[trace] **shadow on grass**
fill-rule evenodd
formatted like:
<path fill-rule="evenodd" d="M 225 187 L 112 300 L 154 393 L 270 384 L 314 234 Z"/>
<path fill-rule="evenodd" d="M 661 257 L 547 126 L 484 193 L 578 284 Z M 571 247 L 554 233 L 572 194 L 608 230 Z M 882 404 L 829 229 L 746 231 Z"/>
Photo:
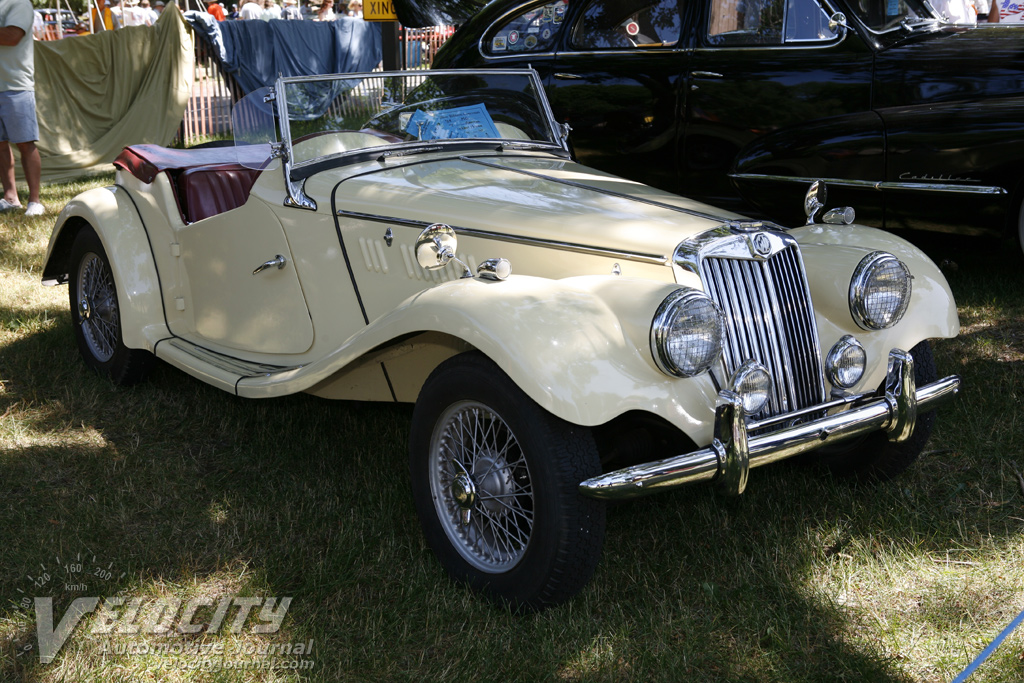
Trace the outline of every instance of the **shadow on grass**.
<path fill-rule="evenodd" d="M 843 605 L 821 591 L 816 576 L 848 551 L 881 565 L 894 553 L 939 553 L 970 539 L 970 530 L 987 529 L 997 543 L 1013 529 L 1006 509 L 977 506 L 959 485 L 968 478 L 993 489 L 1006 483 L 973 452 L 994 427 L 966 403 L 984 400 L 986 384 L 1001 382 L 1008 368 L 988 360 L 959 360 L 940 345 L 940 373 L 963 372 L 966 385 L 960 404 L 943 412 L 933 443 L 943 450 L 895 482 L 872 487 L 850 486 L 790 465 L 754 470 L 746 496 L 728 501 L 701 487 L 611 507 L 604 559 L 593 582 L 572 602 L 540 614 L 515 616 L 448 582 L 422 541 L 409 493 L 406 462 L 408 407 L 325 401 L 304 395 L 261 401 L 237 399 L 160 363 L 147 384 L 121 389 L 88 372 L 77 358 L 68 317 L 64 317 L 0 350 L 4 450 L 0 455 L 0 541 L 3 545 L 0 597 L 54 595 L 59 615 L 75 596 L 195 594 L 293 596 L 282 638 L 315 642 L 313 672 L 292 675 L 305 680 L 432 680 L 463 670 L 480 680 L 910 681 L 898 657 Z M 86 633 L 76 633 L 56 664 L 44 665 L 17 650 L 33 642 L 34 616 L 6 603 L 0 611 L 9 641 L 0 645 L 0 679 L 59 680 L 58 665 L 84 672 L 76 680 L 107 680 L 116 674 Z M 110 581 L 67 583 L 58 565 L 81 554 L 88 564 L 112 568 Z M 993 437 L 993 457 L 1011 457 L 1004 444 L 1019 437 L 1019 428 Z M 56 577 L 39 589 L 30 584 L 43 568 Z M 209 680 L 256 680 L 243 674 Z"/>

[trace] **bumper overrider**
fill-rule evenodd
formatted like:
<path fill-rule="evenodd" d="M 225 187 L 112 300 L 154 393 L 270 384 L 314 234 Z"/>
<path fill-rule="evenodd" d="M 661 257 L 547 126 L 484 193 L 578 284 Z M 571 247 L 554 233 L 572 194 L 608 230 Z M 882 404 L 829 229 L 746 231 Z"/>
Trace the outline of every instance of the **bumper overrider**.
<path fill-rule="evenodd" d="M 727 389 L 720 392 L 716 409 L 713 443 L 706 448 L 658 461 L 618 470 L 585 481 L 580 484 L 581 493 L 590 497 L 606 499 L 627 499 L 667 490 L 691 483 L 712 481 L 726 493 L 736 495 L 744 492 L 750 468 L 768 464 L 879 430 L 885 431 L 892 442 L 904 441 L 912 435 L 917 416 L 951 400 L 959 391 L 960 377 L 953 375 L 921 387 L 916 387 L 913 357 L 906 351 L 894 348 L 890 353 L 884 390 L 874 394 L 844 397 L 807 409 L 748 424 L 739 395 Z M 790 425 L 755 437 L 749 435 L 779 424 Z"/>

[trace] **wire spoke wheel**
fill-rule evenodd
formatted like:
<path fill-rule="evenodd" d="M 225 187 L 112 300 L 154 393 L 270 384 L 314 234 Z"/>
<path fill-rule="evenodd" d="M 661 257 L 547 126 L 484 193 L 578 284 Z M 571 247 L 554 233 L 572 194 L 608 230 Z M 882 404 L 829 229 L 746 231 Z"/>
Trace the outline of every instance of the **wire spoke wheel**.
<path fill-rule="evenodd" d="M 93 355 L 101 362 L 107 362 L 113 357 L 120 339 L 120 320 L 115 289 L 112 274 L 105 260 L 96 254 L 91 252 L 85 255 L 78 273 L 79 311 L 79 321 L 85 341 Z"/>
<path fill-rule="evenodd" d="M 485 572 L 507 571 L 520 561 L 529 543 L 534 523 L 533 487 L 528 466 L 517 439 L 503 419 L 486 406 L 478 402 L 464 401 L 449 407 L 438 422 L 430 448 L 430 484 L 437 514 L 447 535 L 460 554 L 474 567 Z"/>
<path fill-rule="evenodd" d="M 123 323 L 114 273 L 108 256 L 95 230 L 86 225 L 81 227 L 73 241 L 70 254 L 69 301 L 77 345 L 84 361 L 88 367 L 122 385 L 129 385 L 141 381 L 151 368 L 154 358 L 147 350 L 127 347 L 123 340 Z"/>
<path fill-rule="evenodd" d="M 604 538 L 605 518 L 604 503 L 579 495 L 579 483 L 600 471 L 600 461 L 591 430 L 559 419 L 536 404 L 495 363 L 478 352 L 468 352 L 450 358 L 433 370 L 421 389 L 413 414 L 410 438 L 410 468 L 413 498 L 428 545 L 451 576 L 499 601 L 522 609 L 539 609 L 565 601 L 580 590 L 591 577 L 599 559 Z"/>

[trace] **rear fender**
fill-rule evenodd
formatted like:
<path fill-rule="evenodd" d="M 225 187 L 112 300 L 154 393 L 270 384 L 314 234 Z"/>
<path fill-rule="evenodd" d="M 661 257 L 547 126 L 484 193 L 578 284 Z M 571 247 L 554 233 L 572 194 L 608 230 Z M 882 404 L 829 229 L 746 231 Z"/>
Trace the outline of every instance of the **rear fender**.
<path fill-rule="evenodd" d="M 72 266 L 70 262 L 72 244 L 79 231 L 88 225 L 94 229 L 104 247 L 114 276 L 120 310 L 123 342 L 128 347 L 153 351 L 158 340 L 171 336 L 166 326 L 158 276 L 146 230 L 132 200 L 123 188 L 112 186 L 87 191 L 77 196 L 68 203 L 58 217 L 46 252 L 42 280 L 45 285 L 65 284 L 68 280 Z"/>

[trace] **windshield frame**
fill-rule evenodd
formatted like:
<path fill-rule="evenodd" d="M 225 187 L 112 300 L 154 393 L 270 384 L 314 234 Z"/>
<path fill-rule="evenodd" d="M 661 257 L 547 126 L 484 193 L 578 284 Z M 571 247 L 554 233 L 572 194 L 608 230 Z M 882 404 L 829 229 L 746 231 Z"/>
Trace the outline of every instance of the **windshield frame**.
<path fill-rule="evenodd" d="M 532 69 L 441 69 L 435 70 L 413 71 L 370 72 L 279 78 L 273 88 L 278 122 L 277 126 L 283 154 L 288 161 L 289 180 L 301 180 L 325 169 L 344 164 L 361 162 L 371 159 L 384 159 L 438 151 L 462 152 L 474 149 L 531 150 L 550 152 L 563 157 L 570 155 L 565 127 L 556 121 L 538 73 Z M 522 76 L 528 79 L 533 91 L 540 123 L 549 136 L 550 140 L 487 138 L 414 139 L 332 153 L 301 160 L 297 159 L 287 98 L 288 86 L 295 84 L 337 81 L 354 81 L 358 79 L 384 79 L 392 77 L 427 80 L 436 77 L 457 77 L 474 75 L 482 77 Z M 373 118 L 401 108 L 397 107 L 390 109 L 381 109 Z"/>

